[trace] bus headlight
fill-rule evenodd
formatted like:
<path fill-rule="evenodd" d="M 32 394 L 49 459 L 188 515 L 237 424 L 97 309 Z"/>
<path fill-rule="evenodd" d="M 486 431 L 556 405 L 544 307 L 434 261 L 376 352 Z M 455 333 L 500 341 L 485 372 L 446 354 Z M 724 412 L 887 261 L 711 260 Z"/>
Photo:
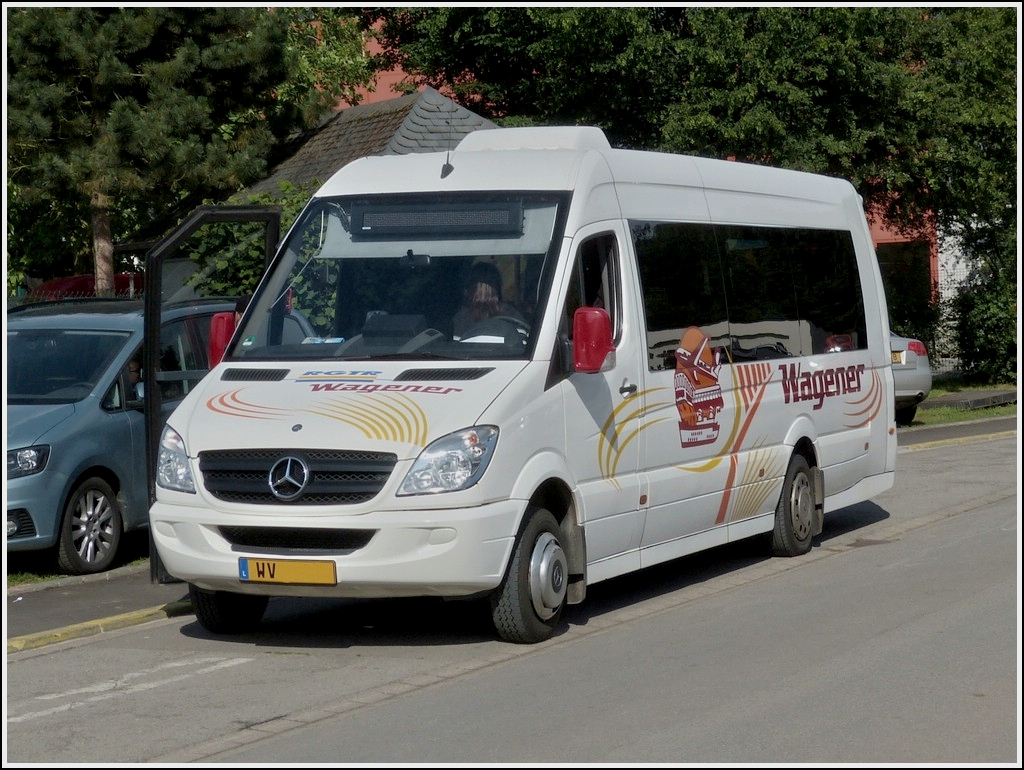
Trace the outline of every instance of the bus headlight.
<path fill-rule="evenodd" d="M 487 467 L 497 442 L 498 428 L 493 426 L 477 426 L 441 437 L 423 450 L 402 482 L 398 495 L 403 496 L 456 491 L 466 489 L 477 483 Z"/>
<path fill-rule="evenodd" d="M 168 489 L 190 493 L 195 493 L 195 487 L 184 442 L 180 435 L 169 426 L 165 426 L 160 440 L 156 471 L 156 485 Z"/>

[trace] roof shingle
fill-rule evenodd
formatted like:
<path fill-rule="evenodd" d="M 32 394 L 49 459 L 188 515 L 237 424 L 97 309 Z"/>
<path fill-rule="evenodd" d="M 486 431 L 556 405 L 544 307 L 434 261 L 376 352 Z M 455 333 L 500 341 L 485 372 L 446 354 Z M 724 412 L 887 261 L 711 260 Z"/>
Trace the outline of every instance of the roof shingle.
<path fill-rule="evenodd" d="M 335 113 L 310 135 L 295 153 L 275 167 L 270 176 L 250 187 L 247 192 L 277 194 L 280 182 L 288 182 L 299 187 L 317 187 L 350 161 L 366 156 L 419 153 L 454 149 L 463 136 L 476 130 L 497 128 L 496 124 L 464 108 L 428 86 L 421 92 L 389 100 L 346 108 Z"/>

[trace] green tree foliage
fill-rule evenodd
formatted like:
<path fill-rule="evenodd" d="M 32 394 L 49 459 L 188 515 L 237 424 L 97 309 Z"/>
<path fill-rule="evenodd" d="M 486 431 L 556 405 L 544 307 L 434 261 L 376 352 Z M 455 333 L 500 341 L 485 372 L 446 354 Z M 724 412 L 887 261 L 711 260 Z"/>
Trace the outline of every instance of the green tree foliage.
<path fill-rule="evenodd" d="M 974 268 L 968 282 L 953 302 L 956 346 L 964 373 L 973 379 L 992 382 L 1016 382 L 1019 321 L 1017 299 L 1018 292 L 1017 225 L 1018 216 L 1017 115 L 1017 49 L 1019 8 L 938 8 L 922 31 L 921 48 L 929 53 L 919 72 L 923 91 L 930 96 L 925 114 L 933 127 L 934 140 L 930 147 L 926 203 L 932 205 L 941 231 L 955 237 Z"/>
<path fill-rule="evenodd" d="M 991 272 L 986 271 L 981 275 L 975 276 L 957 296 L 955 302 L 957 335 L 962 374 L 969 380 L 985 383 L 1015 383 L 1017 378 L 1019 314 L 1017 302 L 1018 288 L 1015 276 L 1007 271 Z"/>
<path fill-rule="evenodd" d="M 929 126 L 923 162 L 929 175 L 920 191 L 933 211 L 940 227 L 960 234 L 969 250 L 978 255 L 998 246 L 1002 233 L 1017 227 L 1017 86 L 1019 81 L 1017 65 L 1018 7 L 1001 8 L 938 8 L 918 30 L 921 65 L 914 73 L 919 85 L 917 120 Z"/>
<path fill-rule="evenodd" d="M 358 88 L 369 84 L 373 71 L 373 62 L 365 47 L 364 36 L 358 17 L 352 9 L 332 7 L 301 7 L 283 6 L 272 11 L 287 24 L 288 77 L 275 91 L 275 102 L 278 107 L 298 110 L 300 120 L 291 120 L 287 127 L 313 126 L 322 119 L 326 110 L 333 110 L 341 101 L 354 106 L 359 100 Z"/>
<path fill-rule="evenodd" d="M 15 8 L 7 11 L 8 189 L 18 188 L 17 230 L 8 229 L 8 261 L 25 271 L 42 267 L 29 249 L 48 244 L 50 253 L 80 252 L 82 242 L 91 244 L 99 293 L 112 288 L 113 242 L 152 222 L 172 220 L 207 198 L 221 198 L 262 177 L 280 142 L 298 129 L 309 127 L 341 99 L 354 99 L 354 86 L 367 82 L 370 70 L 357 25 L 338 9 L 272 9 L 223 6 L 206 8 L 148 7 Z M 75 227 L 67 213 L 79 211 L 88 206 L 88 228 Z M 40 215 L 36 227 L 26 227 L 32 215 Z M 44 230 L 63 232 L 56 242 Z"/>
<path fill-rule="evenodd" d="M 35 7 L 8 11 L 8 127 L 9 171 L 29 199 L 43 199 L 61 187 L 89 202 L 98 294 L 112 290 L 113 213 L 125 197 L 146 197 L 158 212 L 174 203 L 176 198 L 197 188 L 230 189 L 258 176 L 275 138 L 268 125 L 250 118 L 253 110 L 270 111 L 273 106 L 269 90 L 284 77 L 284 34 L 280 26 L 266 23 L 266 15 L 249 9 L 95 8 L 57 8 Z"/>
<path fill-rule="evenodd" d="M 251 294 L 255 289 L 265 269 L 265 246 L 263 225 L 256 227 L 231 223 L 216 223 L 202 226 L 187 242 L 184 251 L 197 267 L 197 272 L 192 276 L 191 286 L 199 296 L 230 296 Z M 281 210 L 281 232 L 285 234 L 309 199 L 316 182 L 299 187 L 283 181 L 275 194 L 263 193 L 257 195 L 241 193 L 228 200 L 231 205 L 279 206 Z"/>
<path fill-rule="evenodd" d="M 424 84 L 453 95 L 469 109 L 505 125 L 599 124 L 617 145 L 646 146 L 657 141 L 663 107 L 676 87 L 672 28 L 676 25 L 679 9 L 576 7 L 511 7 L 489 8 L 457 6 L 438 8 L 373 9 L 365 12 L 364 24 L 378 30 L 387 65 L 400 65 L 407 74 L 409 90 Z"/>
<path fill-rule="evenodd" d="M 19 186 L 8 179 L 7 188 L 6 228 L 8 247 L 6 266 L 8 296 L 15 296 L 21 291 L 29 288 L 30 275 L 58 276 L 71 272 L 79 273 L 92 271 L 91 245 L 88 238 L 89 228 L 88 201 L 65 198 L 36 200 L 31 202 L 24 202 Z"/>
<path fill-rule="evenodd" d="M 893 8 L 696 8 L 688 10 L 686 32 L 678 46 L 683 80 L 672 104 L 668 106 L 663 136 L 665 149 L 715 157 L 730 156 L 745 161 L 842 176 L 851 180 L 868 201 L 888 198 L 904 185 L 915 189 L 922 183 L 917 158 L 924 144 L 923 129 L 914 118 L 913 105 L 907 99 L 913 89 L 909 33 L 921 12 L 915 9 Z"/>

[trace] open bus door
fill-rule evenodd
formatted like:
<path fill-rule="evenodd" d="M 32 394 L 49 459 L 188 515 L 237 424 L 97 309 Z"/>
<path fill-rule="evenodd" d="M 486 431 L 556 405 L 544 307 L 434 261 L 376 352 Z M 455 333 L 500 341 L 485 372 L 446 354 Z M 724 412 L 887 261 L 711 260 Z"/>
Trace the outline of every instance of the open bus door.
<path fill-rule="evenodd" d="M 280 238 L 281 210 L 280 206 L 203 206 L 196 209 L 173 231 L 149 251 L 145 256 L 144 382 L 151 384 L 146 389 L 145 410 L 148 500 L 151 507 L 155 501 L 156 462 L 161 432 L 174 403 L 165 403 L 162 394 L 165 383 L 197 381 L 210 370 L 160 371 L 161 323 L 163 311 L 170 304 L 196 298 L 216 296 L 209 287 L 215 283 L 209 280 L 226 259 L 252 259 L 253 246 L 262 242 L 264 272 L 273 258 Z M 164 570 L 150 532 L 150 576 L 152 582 L 165 583 L 178 581 Z M 228 318 L 219 318 L 210 340 L 220 346 L 215 359 L 209 361 L 210 368 L 216 365 L 233 329 L 233 316 L 230 329 L 226 329 Z"/>

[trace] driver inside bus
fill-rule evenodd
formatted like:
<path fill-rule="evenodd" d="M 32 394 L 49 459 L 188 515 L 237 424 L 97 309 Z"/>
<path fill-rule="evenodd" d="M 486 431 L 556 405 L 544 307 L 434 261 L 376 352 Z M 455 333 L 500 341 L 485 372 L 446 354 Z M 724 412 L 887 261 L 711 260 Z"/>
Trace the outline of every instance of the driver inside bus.
<path fill-rule="evenodd" d="M 453 318 L 453 338 L 459 341 L 466 332 L 474 326 L 496 316 L 509 316 L 520 320 L 524 320 L 516 308 L 502 300 L 502 283 L 500 273 L 496 266 L 490 263 L 478 262 L 471 266 L 465 283 L 463 295 L 463 304 Z"/>

